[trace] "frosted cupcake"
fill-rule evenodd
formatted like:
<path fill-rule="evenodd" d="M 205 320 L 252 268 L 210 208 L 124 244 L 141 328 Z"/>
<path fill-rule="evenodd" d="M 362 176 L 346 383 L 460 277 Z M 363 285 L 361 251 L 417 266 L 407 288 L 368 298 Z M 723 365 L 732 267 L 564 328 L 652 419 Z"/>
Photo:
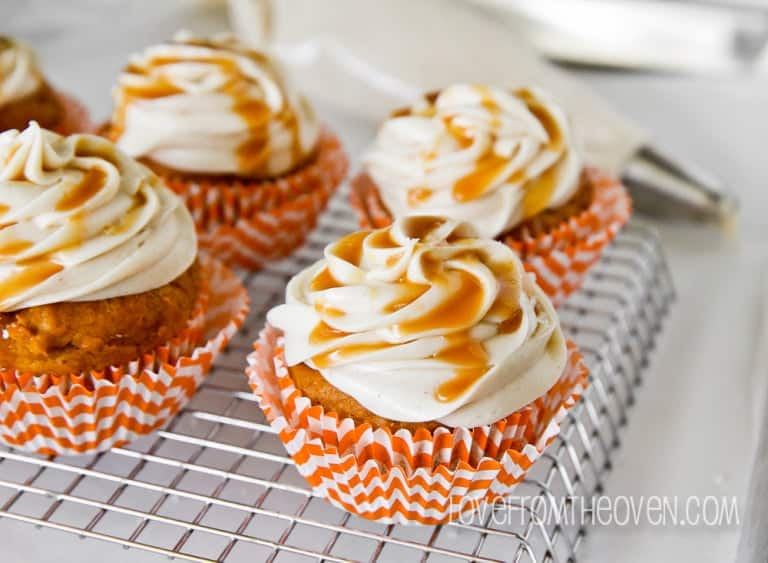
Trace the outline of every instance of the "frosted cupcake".
<path fill-rule="evenodd" d="M 599 257 L 601 251 L 630 216 L 630 201 L 624 189 L 614 180 L 586 165 L 565 113 L 545 92 L 530 88 L 507 90 L 490 86 L 457 84 L 425 97 L 411 107 L 396 113 L 381 125 L 376 140 L 364 159 L 363 171 L 353 180 L 352 201 L 359 213 L 362 227 L 389 225 L 392 219 L 410 214 L 436 214 L 471 222 L 482 236 L 502 241 L 515 249 L 551 297 L 558 301 L 577 288 L 586 269 Z"/>
<path fill-rule="evenodd" d="M 0 339 L 0 437 L 12 446 L 48 453 L 76 453 L 109 447 L 150 431 L 168 419 L 194 391 L 215 356 L 243 318 L 246 296 L 233 274 L 208 258 L 198 262 L 196 236 L 191 216 L 179 198 L 154 174 L 116 149 L 108 140 L 92 135 L 59 136 L 32 123 L 25 131 L 9 130 L 0 135 L 0 324 L 3 333 Z"/>
<path fill-rule="evenodd" d="M 30 121 L 36 121 L 42 126 L 66 134 L 88 130 L 90 126 L 87 113 L 83 107 L 73 99 L 54 90 L 44 78 L 32 49 L 25 43 L 0 35 L 0 131 L 10 129 L 24 129 Z"/>
<path fill-rule="evenodd" d="M 310 484 L 333 503 L 361 515 L 382 521 L 436 523 L 452 519 L 472 508 L 470 500 L 487 501 L 508 493 L 556 432 L 563 413 L 578 397 L 586 381 L 586 371 L 576 350 L 563 337 L 554 308 L 511 249 L 499 242 L 479 238 L 471 225 L 436 215 L 400 218 L 389 228 L 352 234 L 325 248 L 325 258 L 291 279 L 286 290 L 286 303 L 269 311 L 267 325 L 249 359 L 249 378 L 266 414 Z M 453 498 L 465 486 L 467 504 Z M 389 486 L 394 478 L 403 485 L 395 491 Z"/>
<path fill-rule="evenodd" d="M 149 47 L 133 58 L 120 76 L 114 91 L 115 110 L 106 132 L 120 148 L 164 177 L 172 188 L 182 196 L 193 214 L 202 246 L 231 263 L 255 269 L 267 261 L 287 256 L 303 242 L 325 204 L 346 173 L 347 160 L 338 139 L 325 128 L 321 127 L 309 103 L 292 89 L 280 68 L 266 54 L 249 49 L 229 35 L 202 39 L 179 33 L 173 41 Z"/>

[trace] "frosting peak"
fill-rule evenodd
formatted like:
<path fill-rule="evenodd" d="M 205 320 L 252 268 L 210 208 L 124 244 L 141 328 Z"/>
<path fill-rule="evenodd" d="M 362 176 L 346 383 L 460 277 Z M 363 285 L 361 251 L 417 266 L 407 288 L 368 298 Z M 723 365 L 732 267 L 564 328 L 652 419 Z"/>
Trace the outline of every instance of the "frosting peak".
<path fill-rule="evenodd" d="M 414 213 L 439 214 L 473 223 L 482 236 L 494 238 L 539 212 L 565 203 L 578 187 L 582 163 L 565 114 L 547 95 L 536 89 L 505 90 L 488 86 L 459 84 L 426 96 L 412 107 L 396 113 L 381 126 L 374 145 L 365 158 L 366 169 L 376 184 L 386 205 L 396 217 Z"/>
<path fill-rule="evenodd" d="M 34 53 L 28 45 L 6 37 L 0 36 L 0 107 L 21 99 L 34 93 L 41 86 L 43 81 L 42 74 L 38 67 L 37 61 Z"/>
<path fill-rule="evenodd" d="M 116 149 L 109 141 L 93 135 L 75 135 L 64 137 L 43 129 L 33 121 L 25 131 L 10 130 L 0 134 L 0 311 L 9 311 L 56 302 L 96 300 L 145 292 L 169 283 L 183 273 L 194 261 L 197 249 L 193 223 L 188 212 L 178 198 L 151 172 Z"/>
<path fill-rule="evenodd" d="M 207 41 L 181 33 L 171 42 L 150 47 L 134 57 L 121 75 L 114 91 L 115 111 L 112 123 L 118 146 L 133 157 L 144 157 L 180 172 L 215 174 L 233 174 L 246 177 L 269 178 L 288 172 L 306 160 L 315 149 L 319 131 L 314 113 L 306 101 L 289 87 L 282 72 L 267 55 L 247 48 L 230 36 L 218 36 Z"/>
<path fill-rule="evenodd" d="M 388 229 L 353 233 L 325 248 L 325 258 L 290 280 L 286 292 L 286 303 L 268 313 L 268 322 L 284 332 L 286 361 L 290 367 L 303 363 L 319 371 L 332 385 L 350 395 L 375 414 L 394 420 L 410 422 L 437 420 L 452 426 L 473 426 L 495 422 L 544 393 L 560 375 L 565 364 L 565 345 L 551 302 L 535 284 L 511 249 L 495 241 L 476 238 L 476 231 L 468 224 L 437 216 L 412 216 L 396 220 Z"/>

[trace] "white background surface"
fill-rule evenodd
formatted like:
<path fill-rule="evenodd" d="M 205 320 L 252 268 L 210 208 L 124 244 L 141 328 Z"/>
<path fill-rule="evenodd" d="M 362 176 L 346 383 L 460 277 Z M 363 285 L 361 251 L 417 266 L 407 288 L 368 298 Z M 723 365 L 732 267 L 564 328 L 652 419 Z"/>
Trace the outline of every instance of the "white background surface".
<path fill-rule="evenodd" d="M 577 73 L 619 108 L 651 130 L 655 138 L 678 154 L 695 160 L 723 177 L 743 201 L 740 234 L 729 239 L 712 227 L 681 224 L 663 224 L 661 231 L 679 294 L 634 409 L 605 492 L 610 495 L 744 496 L 756 432 L 754 417 L 755 386 L 763 385 L 767 374 L 754 378 L 750 366 L 757 346 L 756 335 L 768 248 L 768 78 L 737 76 L 719 79 L 585 72 Z M 22 37 L 36 45 L 52 83 L 84 100 L 99 119 L 105 117 L 110 109 L 109 88 L 128 54 L 145 44 L 165 38 L 183 24 L 203 32 L 222 28 L 224 20 L 213 13 L 203 28 L 173 17 L 169 2 L 80 0 L 76 2 L 5 0 L 0 5 L 2 32 Z M 739 534 L 738 528 L 655 528 L 648 526 L 590 529 L 581 557 L 585 561 L 683 561 L 718 562 L 732 560 Z M 120 561 L 167 561 L 163 557 L 6 520 L 0 520 L 0 558 L 3 562 Z M 372 131 L 371 127 L 340 119 L 326 113 L 325 117 L 335 123 L 355 159 Z M 189 0 L 186 6 L 205 11 L 216 4 Z"/>

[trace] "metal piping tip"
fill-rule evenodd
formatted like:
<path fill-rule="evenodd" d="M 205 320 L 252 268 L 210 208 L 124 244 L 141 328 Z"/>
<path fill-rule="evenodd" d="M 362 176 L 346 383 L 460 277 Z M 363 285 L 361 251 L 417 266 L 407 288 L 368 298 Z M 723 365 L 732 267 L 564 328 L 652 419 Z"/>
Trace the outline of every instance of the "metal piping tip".
<path fill-rule="evenodd" d="M 634 155 L 625 168 L 623 175 L 624 182 L 630 188 L 637 209 L 655 216 L 667 216 L 684 215 L 704 219 L 717 219 L 721 221 L 732 221 L 738 210 L 738 199 L 724 187 L 721 181 L 687 163 L 677 161 L 663 154 L 653 147 L 645 145 Z"/>

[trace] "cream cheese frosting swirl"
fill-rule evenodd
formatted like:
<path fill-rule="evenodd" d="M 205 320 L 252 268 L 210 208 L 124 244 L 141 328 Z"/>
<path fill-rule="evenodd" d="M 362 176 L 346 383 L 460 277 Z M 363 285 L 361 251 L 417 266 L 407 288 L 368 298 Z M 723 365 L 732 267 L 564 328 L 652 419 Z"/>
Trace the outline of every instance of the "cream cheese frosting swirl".
<path fill-rule="evenodd" d="M 118 146 L 133 157 L 143 157 L 182 173 L 231 174 L 245 177 L 270 178 L 289 172 L 311 156 L 317 145 L 319 130 L 315 116 L 307 101 L 290 88 L 283 73 L 267 55 L 247 48 L 230 36 L 218 36 L 208 41 L 180 33 L 170 42 L 150 47 L 132 58 L 128 66 L 120 76 L 114 92 L 115 106 L 112 127 Z"/>
<path fill-rule="evenodd" d="M 383 201 L 395 217 L 411 214 L 439 214 L 473 223 L 482 237 L 495 238 L 538 212 L 564 204 L 577 190 L 583 163 L 565 113 L 544 93 L 536 89 L 507 90 L 481 85 L 457 84 L 425 97 L 409 109 L 398 112 L 381 125 L 374 145 L 364 159 L 365 168 L 377 186 Z"/>
<path fill-rule="evenodd" d="M 75 135 L 64 137 L 43 129 L 33 121 L 25 131 L 10 130 L 0 134 L 0 311 L 6 312 L 49 303 L 97 300 L 146 292 L 169 283 L 186 271 L 195 260 L 197 245 L 193 221 L 183 203 L 150 171 L 115 148 L 111 142 L 93 135 Z"/>
<path fill-rule="evenodd" d="M 354 233 L 326 247 L 323 259 L 294 277 L 287 286 L 286 303 L 268 312 L 268 322 L 283 332 L 285 356 L 288 366 L 304 365 L 319 371 L 329 383 L 355 399 L 374 414 L 396 421 L 419 422 L 436 420 L 450 426 L 475 426 L 495 422 L 540 396 L 554 384 L 566 365 L 566 347 L 553 306 L 510 248 L 496 241 L 476 238 L 476 231 L 468 224 L 437 216 L 412 216 L 396 220 L 390 228 Z"/>
<path fill-rule="evenodd" d="M 40 88 L 43 82 L 42 74 L 38 66 L 34 52 L 28 45 L 9 38 L 0 36 L 0 107 L 19 100 L 32 94 Z"/>

